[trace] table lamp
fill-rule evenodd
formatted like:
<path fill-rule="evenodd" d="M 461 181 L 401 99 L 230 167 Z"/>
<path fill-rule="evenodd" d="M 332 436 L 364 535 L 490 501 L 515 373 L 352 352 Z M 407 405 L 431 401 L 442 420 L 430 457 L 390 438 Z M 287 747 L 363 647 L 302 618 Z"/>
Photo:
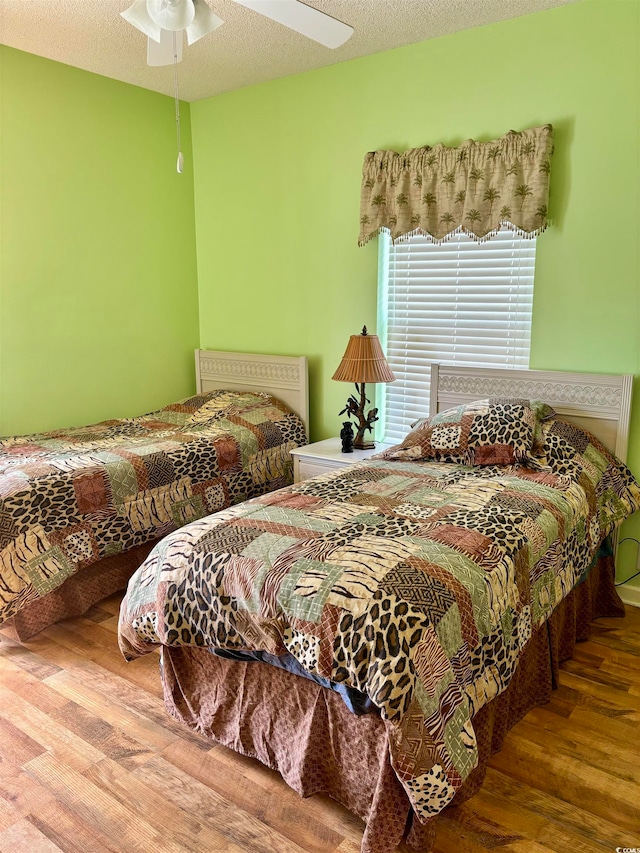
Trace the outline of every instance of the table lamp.
<path fill-rule="evenodd" d="M 370 402 L 365 395 L 365 383 L 393 382 L 395 377 L 388 364 L 377 336 L 368 334 L 366 326 L 364 326 L 361 334 L 351 336 L 340 364 L 332 378 L 337 381 L 354 382 L 359 400 L 353 394 L 348 398 L 347 405 L 339 414 L 347 413 L 348 417 L 354 416 L 359 425 L 353 445 L 355 449 L 375 448 L 375 442 L 370 438 L 365 438 L 365 430 L 372 432 L 372 425 L 377 419 L 378 408 L 370 409 L 365 417 L 365 405 Z"/>

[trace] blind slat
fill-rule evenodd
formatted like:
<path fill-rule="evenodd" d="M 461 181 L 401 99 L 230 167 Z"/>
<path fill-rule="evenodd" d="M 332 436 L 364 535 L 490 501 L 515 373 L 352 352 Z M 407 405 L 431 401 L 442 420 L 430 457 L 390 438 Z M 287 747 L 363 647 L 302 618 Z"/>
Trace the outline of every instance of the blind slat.
<path fill-rule="evenodd" d="M 428 415 L 430 363 L 435 361 L 463 366 L 500 367 L 528 367 L 536 247 L 534 239 L 523 239 L 504 229 L 487 243 L 477 243 L 463 233 L 446 243 L 437 246 L 418 236 L 392 246 L 387 234 L 380 237 L 386 241 L 384 256 L 387 260 L 387 269 L 382 271 L 387 285 L 383 310 L 386 315 L 386 357 L 397 379 L 384 387 L 384 411 L 385 441 L 400 442 L 414 421 Z"/>

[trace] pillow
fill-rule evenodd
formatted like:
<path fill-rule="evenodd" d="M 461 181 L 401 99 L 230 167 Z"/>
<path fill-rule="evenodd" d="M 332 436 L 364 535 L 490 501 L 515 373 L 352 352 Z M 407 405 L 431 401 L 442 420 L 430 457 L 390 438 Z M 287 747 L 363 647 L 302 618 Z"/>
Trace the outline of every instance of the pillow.
<path fill-rule="evenodd" d="M 199 425 L 214 419 L 218 420 L 232 415 L 241 414 L 243 410 L 249 410 L 258 406 L 270 405 L 279 408 L 287 409 L 284 405 L 267 394 L 262 392 L 251 392 L 220 390 L 215 390 L 192 396 L 167 406 L 161 410 L 161 415 L 171 412 L 174 417 L 180 417 L 183 425 L 187 427 Z"/>
<path fill-rule="evenodd" d="M 223 390 L 208 393 L 206 401 L 199 405 L 195 412 L 188 419 L 185 426 L 192 426 L 204 423 L 212 419 L 221 419 L 233 415 L 241 415 L 244 410 L 248 410 L 257 406 L 266 406 L 272 399 L 269 395 L 259 392 L 243 392 Z"/>
<path fill-rule="evenodd" d="M 559 418 L 552 417 L 541 424 L 541 438 L 544 455 L 539 457 L 553 474 L 563 477 L 569 482 L 577 483 L 587 493 L 587 500 L 597 508 L 600 536 L 608 535 L 618 523 L 640 507 L 640 487 L 627 466 L 615 457 L 599 440 L 586 430 Z"/>
<path fill-rule="evenodd" d="M 559 475 L 570 474 L 579 468 L 587 469 L 591 464 L 603 470 L 606 465 L 614 465 L 627 469 L 596 437 L 586 430 L 559 417 L 552 417 L 541 424 L 539 444 L 537 448 L 536 458 L 547 466 L 550 470 Z"/>
<path fill-rule="evenodd" d="M 424 459 L 473 465 L 506 465 L 517 464 L 540 465 L 531 457 L 540 421 L 553 416 L 553 409 L 538 401 L 506 398 L 491 398 L 470 403 L 437 414 L 425 421 L 420 421 L 414 430 L 409 433 L 402 443 L 381 454 L 382 458 L 412 461 Z"/>
<path fill-rule="evenodd" d="M 547 404 L 541 401 L 533 400 L 530 405 L 536 416 L 536 422 L 534 430 L 534 435 L 531 452 L 533 457 L 544 456 L 544 451 L 545 441 L 543 433 L 543 424 L 557 416 L 555 410 Z"/>

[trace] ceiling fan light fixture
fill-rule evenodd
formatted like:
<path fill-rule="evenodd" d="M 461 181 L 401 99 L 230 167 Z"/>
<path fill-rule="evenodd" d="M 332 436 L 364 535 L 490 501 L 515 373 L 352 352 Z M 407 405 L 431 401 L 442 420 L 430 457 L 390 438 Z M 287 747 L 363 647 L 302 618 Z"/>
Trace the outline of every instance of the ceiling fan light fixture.
<path fill-rule="evenodd" d="M 147 0 L 134 0 L 133 4 L 127 9 L 119 14 L 123 18 L 137 29 L 154 41 L 159 43 L 161 39 L 161 26 L 154 21 L 149 15 L 147 7 Z"/>
<path fill-rule="evenodd" d="M 224 21 L 212 12 L 205 0 L 134 0 L 132 6 L 120 13 L 122 17 L 147 36 L 147 65 L 152 66 L 174 65 L 174 95 L 176 122 L 176 137 L 178 153 L 176 168 L 178 173 L 182 175 L 184 168 L 184 158 L 181 147 L 180 108 L 177 65 L 182 60 L 183 40 L 183 31 L 186 31 L 189 46 L 222 25 Z"/>
<path fill-rule="evenodd" d="M 192 24 L 195 16 L 195 8 L 193 0 L 146 0 L 146 4 L 149 17 L 164 30 L 175 32 L 185 29 Z"/>
<path fill-rule="evenodd" d="M 212 12 L 207 3 L 202 0 L 193 0 L 195 11 L 193 22 L 186 28 L 187 38 L 188 45 L 192 45 L 201 38 L 220 27 L 225 21 Z"/>

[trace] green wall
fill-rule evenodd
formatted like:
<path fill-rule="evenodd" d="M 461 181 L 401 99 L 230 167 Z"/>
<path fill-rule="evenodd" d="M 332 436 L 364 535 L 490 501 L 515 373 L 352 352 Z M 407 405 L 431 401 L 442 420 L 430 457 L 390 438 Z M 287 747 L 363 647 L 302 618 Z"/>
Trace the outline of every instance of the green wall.
<path fill-rule="evenodd" d="M 192 176 L 189 165 L 182 176 L 176 174 L 174 106 L 171 98 L 0 46 L 0 434 L 35 431 L 142 413 L 193 391 L 193 348 L 198 345 L 197 289 Z M 184 107 L 183 138 L 187 165 L 191 162 L 189 109 Z"/>
<path fill-rule="evenodd" d="M 357 249 L 360 168 L 365 151 L 494 138 L 509 130 L 550 122 L 557 128 L 551 199 L 552 228 L 538 240 L 531 367 L 640 374 L 640 4 L 639 0 L 584 0 L 578 3 L 252 87 L 191 105 L 194 175 L 190 173 L 189 109 L 183 108 L 186 174 L 176 175 L 172 101 L 156 94 L 6 48 L 0 48 L 1 95 L 0 160 L 0 433 L 31 431 L 141 412 L 192 391 L 192 347 L 309 355 L 311 372 L 312 439 L 337 434 L 348 386 L 330 381 L 350 334 L 376 326 L 377 252 L 375 242 Z M 640 475 L 640 385 L 637 389 L 629 459 Z M 627 532 L 640 537 L 640 520 L 627 525 Z M 636 557 L 627 546 L 627 564 Z"/>
<path fill-rule="evenodd" d="M 376 327 L 377 242 L 356 247 L 361 165 L 365 151 L 388 147 L 398 150 L 440 142 L 455 146 L 467 138 L 490 140 L 510 130 L 551 122 L 555 126 L 556 150 L 553 165 L 550 211 L 555 225 L 538 239 L 531 367 L 583 371 L 640 373 L 640 157 L 639 115 L 640 111 L 640 4 L 635 0 L 591 0 L 472 30 L 234 92 L 192 104 L 201 346 L 310 356 L 312 439 L 336 435 L 348 386 L 330 381 L 350 334 Z M 640 387 L 636 389 L 630 461 L 640 475 Z"/>

